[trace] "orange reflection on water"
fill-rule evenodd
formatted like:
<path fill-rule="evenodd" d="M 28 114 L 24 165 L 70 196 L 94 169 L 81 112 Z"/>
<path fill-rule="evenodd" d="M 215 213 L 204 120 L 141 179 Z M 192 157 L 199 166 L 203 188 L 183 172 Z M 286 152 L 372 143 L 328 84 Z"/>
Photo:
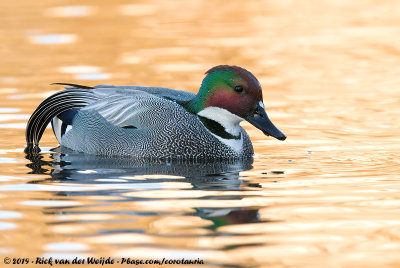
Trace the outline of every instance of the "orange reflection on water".
<path fill-rule="evenodd" d="M 207 266 L 280 267 L 397 267 L 400 261 L 399 173 L 400 161 L 398 130 L 400 86 L 399 66 L 400 22 L 398 1 L 228 1 L 164 1 L 148 0 L 137 3 L 122 1 L 98 1 L 90 4 L 23 1 L 0 2 L 0 168 L 0 254 L 6 256 L 102 256 L 146 258 L 204 259 Z M 42 157 L 35 163 L 24 157 L 24 130 L 28 116 L 43 99 L 62 88 L 49 83 L 64 82 L 89 85 L 106 84 L 159 86 L 197 92 L 206 70 L 217 64 L 234 64 L 243 66 L 255 74 L 263 87 L 264 102 L 270 118 L 289 138 L 284 142 L 271 139 L 246 122 L 242 123 L 252 139 L 255 150 L 254 167 L 221 172 L 215 171 L 199 175 L 203 168 L 195 166 L 180 171 L 198 171 L 198 176 L 169 172 L 167 163 L 156 172 L 138 173 L 142 166 L 90 162 L 84 157 L 72 160 L 49 151 L 58 144 L 51 131 L 46 131 L 42 140 Z"/>

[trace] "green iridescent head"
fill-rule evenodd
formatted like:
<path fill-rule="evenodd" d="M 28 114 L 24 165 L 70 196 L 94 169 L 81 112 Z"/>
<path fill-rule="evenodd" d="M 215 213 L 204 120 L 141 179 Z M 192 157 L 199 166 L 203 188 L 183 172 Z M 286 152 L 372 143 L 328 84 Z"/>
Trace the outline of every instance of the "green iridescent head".
<path fill-rule="evenodd" d="M 262 102 L 262 90 L 260 84 L 253 74 L 242 68 L 237 66 L 220 65 L 212 68 L 206 72 L 207 75 L 202 82 L 200 90 L 194 99 L 188 103 L 187 107 L 191 112 L 196 113 L 208 107 L 213 106 L 225 109 L 238 116 L 243 118 L 252 112 L 256 107 L 257 103 Z"/>
<path fill-rule="evenodd" d="M 190 112 L 196 114 L 200 113 L 204 115 L 204 111 L 209 107 L 219 108 L 228 111 L 232 118 L 239 117 L 249 122 L 261 130 L 266 135 L 270 135 L 278 139 L 283 140 L 287 137 L 275 127 L 269 119 L 265 111 L 263 102 L 262 91 L 260 84 L 254 75 L 245 69 L 237 66 L 219 65 L 208 70 L 197 95 L 190 101 L 183 106 Z M 211 118 L 215 114 L 209 114 Z"/>

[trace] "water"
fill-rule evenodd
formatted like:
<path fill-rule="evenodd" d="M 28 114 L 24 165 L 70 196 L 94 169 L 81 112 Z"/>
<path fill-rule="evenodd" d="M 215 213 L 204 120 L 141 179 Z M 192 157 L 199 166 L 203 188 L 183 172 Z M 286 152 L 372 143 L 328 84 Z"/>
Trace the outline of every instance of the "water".
<path fill-rule="evenodd" d="M 400 4 L 396 1 L 262 1 L 245 3 L 241 1 L 143 1 L 136 3 L 122 0 L 80 5 L 21 0 L 0 2 L 0 187 L 0 264 L 6 256 L 33 259 L 37 257 L 79 258 L 98 257 L 149 259 L 203 259 L 206 266 L 279 267 L 398 267 L 400 263 L 400 181 L 400 140 L 399 135 L 400 61 Z M 206 70 L 217 64 L 235 64 L 247 68 L 259 78 L 264 90 L 264 100 L 270 118 L 289 138 L 282 142 L 263 136 L 261 132 L 248 124 L 243 124 L 252 139 L 256 154 L 253 163 L 176 164 L 172 163 L 133 163 L 128 159 L 106 159 L 74 154 L 63 155 L 52 149 L 58 145 L 50 129 L 43 135 L 41 155 L 27 156 L 24 152 L 26 120 L 40 101 L 61 87 L 48 85 L 53 82 L 81 83 L 88 85 L 105 84 L 161 86 L 196 92 Z"/>

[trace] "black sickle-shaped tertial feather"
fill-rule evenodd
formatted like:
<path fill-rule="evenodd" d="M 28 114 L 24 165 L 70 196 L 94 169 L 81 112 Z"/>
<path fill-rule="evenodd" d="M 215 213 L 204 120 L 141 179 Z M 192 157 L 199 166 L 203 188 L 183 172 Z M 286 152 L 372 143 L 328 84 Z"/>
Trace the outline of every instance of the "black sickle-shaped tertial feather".
<path fill-rule="evenodd" d="M 54 117 L 62 113 L 71 109 L 77 109 L 81 108 L 98 99 L 92 92 L 90 87 L 82 88 L 85 86 L 81 86 L 72 84 L 62 84 L 64 85 L 68 85 L 76 87 L 79 86 L 80 89 L 73 88 L 58 92 L 49 97 L 42 102 L 36 109 L 30 118 L 27 125 L 26 132 L 26 140 L 28 145 L 38 145 L 41 138 L 47 126 Z"/>
<path fill-rule="evenodd" d="M 75 88 L 86 89 L 95 89 L 92 87 L 86 86 L 77 84 L 67 83 L 60 83 L 56 82 L 58 83 L 53 83 L 50 85 L 59 85 L 70 86 Z"/>

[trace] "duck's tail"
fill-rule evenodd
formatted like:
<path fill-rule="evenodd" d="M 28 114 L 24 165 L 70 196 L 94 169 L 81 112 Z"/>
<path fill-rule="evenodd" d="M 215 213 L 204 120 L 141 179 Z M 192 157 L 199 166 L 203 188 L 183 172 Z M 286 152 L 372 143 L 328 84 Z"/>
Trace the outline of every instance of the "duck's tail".
<path fill-rule="evenodd" d="M 29 119 L 26 129 L 26 140 L 28 146 L 38 146 L 40 140 L 48 124 L 52 121 L 53 130 L 60 143 L 63 134 L 65 133 L 67 126 L 71 124 L 77 110 L 99 99 L 93 92 L 91 87 L 72 84 L 53 83 L 55 84 L 71 86 L 64 90 L 56 93 L 46 99 L 38 106 Z"/>

